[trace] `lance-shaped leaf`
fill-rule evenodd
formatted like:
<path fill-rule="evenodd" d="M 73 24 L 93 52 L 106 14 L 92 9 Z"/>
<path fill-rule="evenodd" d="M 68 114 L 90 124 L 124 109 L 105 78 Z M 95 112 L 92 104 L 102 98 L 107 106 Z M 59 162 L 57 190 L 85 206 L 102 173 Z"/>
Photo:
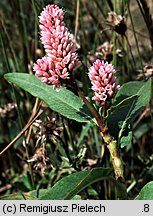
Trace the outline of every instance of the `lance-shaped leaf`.
<path fill-rule="evenodd" d="M 40 195 L 39 199 L 44 200 L 59 200 L 63 199 L 64 200 L 71 199 L 77 194 L 88 186 L 92 184 L 101 180 L 104 180 L 109 179 L 112 173 L 112 169 L 108 168 L 95 168 L 91 170 L 82 171 L 74 173 L 66 177 L 65 177 L 59 181 L 51 188 L 42 193 L 42 196 Z"/>
<path fill-rule="evenodd" d="M 68 118 L 75 120 L 79 122 L 85 122 L 90 121 L 92 120 L 92 116 L 88 109 L 79 97 L 77 96 L 72 92 L 63 87 L 61 87 L 59 92 L 56 92 L 53 88 L 53 86 L 50 86 L 41 82 L 41 80 L 35 76 L 24 73 L 9 73 L 4 76 L 8 81 L 9 81 L 15 84 L 31 94 L 36 97 L 37 97 L 42 100 L 53 110 Z"/>
<path fill-rule="evenodd" d="M 0 200 L 36 200 L 37 198 L 33 196 L 32 195 L 32 194 L 27 193 L 19 194 L 15 193 L 13 194 L 8 194 L 0 197 Z"/>
<path fill-rule="evenodd" d="M 149 103 L 151 95 L 151 79 L 150 79 L 146 82 L 133 81 L 131 82 L 125 83 L 118 92 L 115 98 L 114 106 L 118 106 L 118 109 L 116 109 L 112 112 L 108 118 L 108 126 L 111 131 L 112 135 L 117 139 L 118 137 L 120 140 L 124 131 L 129 125 L 131 123 L 132 123 L 145 106 Z M 121 101 L 122 101 L 126 101 L 129 103 L 125 103 L 123 105 Z M 121 106 L 116 105 L 121 103 Z M 129 98 L 130 100 L 127 99 Z"/>
<path fill-rule="evenodd" d="M 153 200 L 153 181 L 152 181 L 148 183 L 141 189 L 141 190 L 137 197 L 134 199 L 139 200 Z"/>

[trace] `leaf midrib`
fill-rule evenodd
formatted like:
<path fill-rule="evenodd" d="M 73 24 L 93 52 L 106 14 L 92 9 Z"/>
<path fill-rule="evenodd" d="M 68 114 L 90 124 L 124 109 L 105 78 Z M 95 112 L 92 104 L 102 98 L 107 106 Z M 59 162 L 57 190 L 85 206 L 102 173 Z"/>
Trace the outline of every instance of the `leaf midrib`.
<path fill-rule="evenodd" d="M 19 79 L 18 80 L 30 85 L 34 87 L 35 86 L 35 87 L 39 87 L 42 91 L 52 94 L 52 98 L 54 96 L 52 91 L 50 92 L 48 88 L 49 88 L 49 86 L 45 86 L 45 84 L 44 84 L 41 82 L 40 81 L 40 85 L 36 85 L 37 84 L 33 83 L 32 84 L 29 82 L 28 81 L 29 78 L 28 77 L 25 79 L 21 79 L 20 77 L 9 77 L 8 79 L 6 74 L 5 78 L 6 76 L 7 80 L 11 81 L 15 78 L 15 80 Z M 61 102 L 62 101 L 65 105 L 71 106 L 70 107 L 78 112 L 83 114 L 84 116 L 84 118 L 91 118 L 90 116 L 83 112 L 77 107 L 73 106 L 73 104 L 70 104 L 65 101 L 66 100 L 62 100 L 62 97 L 59 97 L 57 93 L 56 95 L 57 101 L 59 98 Z M 39 78 L 37 79 L 38 78 L 33 75 L 26 74 L 29 76 L 30 76 L 38 82 L 39 80 Z M 22 88 L 24 89 L 24 87 L 21 87 L 19 83 L 14 82 Z M 80 100 L 81 103 L 79 104 L 81 105 L 82 104 L 83 105 L 82 101 Z M 27 91 L 31 94 L 32 93 L 28 90 L 25 91 Z M 45 100 L 41 97 L 40 98 L 41 100 Z M 22 73 L 22 74 L 26 75 L 23 73 Z M 41 86 L 44 85 L 44 86 L 45 87 Z M 81 109 L 82 106 L 80 106 Z M 9 72 L 8 75 L 10 74 Z M 45 102 L 48 104 L 46 101 Z"/>
<path fill-rule="evenodd" d="M 69 192 L 64 198 L 64 199 L 68 199 L 73 198 L 70 196 L 72 196 L 74 191 L 82 184 L 85 182 L 83 181 L 87 181 L 86 180 L 93 171 L 92 169 L 78 184 L 79 185 L 76 185 L 74 189 Z M 106 179 L 110 176 L 109 175 L 105 177 L 103 176 L 100 177 L 95 179 L 95 180 L 92 181 L 92 183 L 91 182 L 83 186 L 81 190 L 82 190 L 87 187 L 95 182 L 96 182 L 102 179 Z M 80 192 L 79 190 L 78 193 Z"/>

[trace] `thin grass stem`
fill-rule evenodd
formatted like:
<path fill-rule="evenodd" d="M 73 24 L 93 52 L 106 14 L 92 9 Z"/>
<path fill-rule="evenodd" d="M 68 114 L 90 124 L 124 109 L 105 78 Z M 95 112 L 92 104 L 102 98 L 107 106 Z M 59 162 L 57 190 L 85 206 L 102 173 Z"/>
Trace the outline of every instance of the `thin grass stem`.
<path fill-rule="evenodd" d="M 143 74 L 144 76 L 143 64 L 141 56 L 138 42 L 136 34 L 133 20 L 130 8 L 129 3 L 127 4 L 128 10 L 128 11 L 131 23 L 132 24 L 132 28 L 135 40 L 138 54 L 141 66 Z"/>

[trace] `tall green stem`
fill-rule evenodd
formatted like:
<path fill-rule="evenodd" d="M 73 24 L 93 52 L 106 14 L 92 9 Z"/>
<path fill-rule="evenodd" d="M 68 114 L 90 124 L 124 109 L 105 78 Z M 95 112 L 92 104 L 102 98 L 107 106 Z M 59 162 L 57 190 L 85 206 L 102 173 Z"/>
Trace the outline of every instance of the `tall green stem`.
<path fill-rule="evenodd" d="M 78 91 L 78 94 L 84 102 L 88 108 L 94 116 L 101 132 L 102 133 L 100 133 L 110 153 L 111 158 L 112 160 L 112 164 L 114 169 L 115 177 L 118 183 L 116 183 L 120 186 L 118 188 L 119 190 L 120 198 L 124 199 L 127 198 L 126 188 L 124 183 L 123 168 L 123 162 L 117 145 L 117 141 L 110 135 L 106 124 L 103 123 L 99 114 L 95 108 L 92 105 L 86 98 L 82 92 Z"/>
<path fill-rule="evenodd" d="M 113 31 L 113 65 L 116 66 L 117 64 L 116 48 L 117 44 L 116 42 L 117 38 L 117 35 L 115 31 Z M 117 13 L 117 0 L 114 0 L 114 5 L 113 3 L 114 8 L 114 12 Z"/>

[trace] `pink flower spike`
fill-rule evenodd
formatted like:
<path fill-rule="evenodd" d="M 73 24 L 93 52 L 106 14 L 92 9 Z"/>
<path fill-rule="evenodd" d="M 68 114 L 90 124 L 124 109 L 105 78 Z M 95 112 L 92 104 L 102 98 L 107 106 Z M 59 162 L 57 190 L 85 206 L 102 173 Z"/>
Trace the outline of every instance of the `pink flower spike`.
<path fill-rule="evenodd" d="M 64 13 L 62 9 L 61 9 L 56 5 L 49 5 L 44 8 L 44 9 L 39 17 L 41 25 L 40 24 L 41 32 L 41 38 L 42 44 L 43 44 L 47 55 L 51 55 L 55 56 L 55 58 L 60 57 L 62 58 L 67 56 L 69 53 L 71 61 L 67 62 L 67 67 L 72 63 L 70 62 L 74 60 L 73 67 L 72 69 L 77 66 L 79 61 L 78 61 L 77 57 L 78 57 L 75 51 L 77 50 L 76 44 L 74 42 L 70 33 L 65 25 L 64 20 L 63 22 L 64 14 Z"/>
<path fill-rule="evenodd" d="M 88 74 L 89 78 L 91 81 L 92 87 L 91 87 L 94 92 L 94 95 L 92 99 L 95 100 L 96 104 L 99 105 L 105 105 L 107 100 L 109 100 L 114 97 L 114 96 L 119 89 L 120 87 L 116 82 L 115 70 L 112 64 L 110 64 L 107 62 L 102 61 L 98 59 L 93 63 L 93 66 L 89 68 L 89 72 Z"/>
<path fill-rule="evenodd" d="M 54 85 L 54 89 L 58 90 L 63 82 L 63 80 L 68 79 L 70 78 L 70 74 L 69 74 L 75 67 L 79 65 L 79 63 L 78 56 L 76 52 L 77 48 L 72 36 L 65 25 L 64 20 L 64 11 L 61 9 L 56 5 L 47 5 L 41 13 L 39 17 L 40 25 L 41 37 L 41 41 L 44 46 L 45 52 L 46 52 L 46 56 L 41 59 L 37 60 L 37 61 L 36 65 L 35 63 L 33 69 L 35 71 L 35 75 L 41 78 L 42 81 L 50 85 Z"/>

